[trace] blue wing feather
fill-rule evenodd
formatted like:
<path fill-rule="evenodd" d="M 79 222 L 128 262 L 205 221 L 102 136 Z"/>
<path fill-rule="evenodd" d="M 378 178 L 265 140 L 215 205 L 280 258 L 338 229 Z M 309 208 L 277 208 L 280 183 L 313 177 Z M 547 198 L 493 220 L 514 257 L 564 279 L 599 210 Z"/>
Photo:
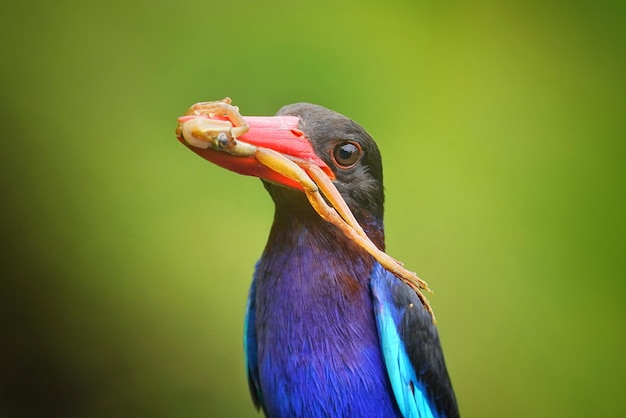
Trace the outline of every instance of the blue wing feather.
<path fill-rule="evenodd" d="M 398 406 L 405 418 L 431 418 L 446 417 L 450 418 L 458 416 L 456 402 L 448 376 L 436 329 L 432 323 L 430 315 L 424 308 L 414 291 L 377 263 L 373 270 L 370 283 L 374 304 L 374 308 L 380 343 L 387 371 Z"/>
<path fill-rule="evenodd" d="M 257 410 L 261 408 L 263 403 L 259 379 L 258 364 L 258 352 L 255 328 L 256 314 L 256 280 L 253 280 L 249 293 L 246 309 L 246 314 L 244 326 L 244 349 L 246 365 L 248 373 L 248 383 L 252 399 Z"/>

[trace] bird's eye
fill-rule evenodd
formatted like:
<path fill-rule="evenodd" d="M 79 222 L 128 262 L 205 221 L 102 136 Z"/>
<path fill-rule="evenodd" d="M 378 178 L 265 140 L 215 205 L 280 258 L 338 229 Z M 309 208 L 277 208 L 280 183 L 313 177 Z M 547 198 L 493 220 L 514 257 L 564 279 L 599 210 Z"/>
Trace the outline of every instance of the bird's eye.
<path fill-rule="evenodd" d="M 332 152 L 332 159 L 335 164 L 340 168 L 345 169 L 349 168 L 355 165 L 359 160 L 362 154 L 362 150 L 360 145 L 356 142 L 343 142 L 336 144 Z"/>

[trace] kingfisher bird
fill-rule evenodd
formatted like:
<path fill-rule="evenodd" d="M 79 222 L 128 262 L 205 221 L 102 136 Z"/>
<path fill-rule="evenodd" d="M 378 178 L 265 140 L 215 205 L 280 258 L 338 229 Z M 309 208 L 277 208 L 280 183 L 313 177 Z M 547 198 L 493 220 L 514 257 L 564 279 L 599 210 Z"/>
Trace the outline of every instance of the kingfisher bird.
<path fill-rule="evenodd" d="M 179 139 L 203 157 L 235 172 L 260 177 L 275 204 L 275 213 L 267 244 L 256 266 L 247 302 L 244 341 L 249 387 L 254 404 L 269 418 L 286 417 L 459 417 L 458 407 L 433 318 L 417 293 L 353 240 L 315 210 L 301 187 L 288 176 L 281 176 L 261 165 L 250 156 L 220 152 L 217 145 L 205 151 L 194 146 L 179 129 Z M 318 105 L 298 103 L 283 107 L 276 115 L 278 121 L 295 121 L 296 126 L 288 129 L 301 135 L 301 140 L 262 138 L 251 130 L 238 140 L 290 157 L 290 161 L 311 163 L 324 170 L 369 238 L 382 252 L 385 248 L 383 221 L 384 201 L 382 159 L 376 143 L 361 126 L 347 117 Z M 214 137 L 221 147 L 226 147 L 227 139 L 223 135 Z"/>

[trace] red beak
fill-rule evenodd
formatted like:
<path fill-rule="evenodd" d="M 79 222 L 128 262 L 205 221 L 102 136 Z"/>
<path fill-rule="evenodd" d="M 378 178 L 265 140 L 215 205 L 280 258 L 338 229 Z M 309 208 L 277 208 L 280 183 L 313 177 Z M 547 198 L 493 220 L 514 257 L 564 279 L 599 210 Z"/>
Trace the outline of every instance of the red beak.
<path fill-rule="evenodd" d="M 273 116 L 269 117 L 243 117 L 249 127 L 248 132 L 236 139 L 258 147 L 271 149 L 295 160 L 319 166 L 331 179 L 335 178 L 334 174 L 328 166 L 317 155 L 310 142 L 298 128 L 299 118 L 294 116 Z M 261 164 L 254 156 L 243 157 L 236 156 L 210 148 L 199 148 L 188 144 L 181 135 L 177 138 L 191 150 L 203 158 L 217 165 L 239 174 L 252 176 L 294 188 L 302 190 L 301 185 Z M 192 118 L 205 116 L 194 116 L 179 117 L 179 122 L 184 122 Z"/>

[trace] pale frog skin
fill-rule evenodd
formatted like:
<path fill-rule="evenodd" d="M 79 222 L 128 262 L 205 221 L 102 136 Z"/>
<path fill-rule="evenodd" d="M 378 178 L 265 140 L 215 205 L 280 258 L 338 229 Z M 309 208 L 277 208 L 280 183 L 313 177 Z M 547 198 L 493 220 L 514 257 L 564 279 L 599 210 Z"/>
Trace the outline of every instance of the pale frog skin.
<path fill-rule="evenodd" d="M 237 156 L 252 156 L 257 150 L 255 146 L 236 140 L 249 130 L 249 126 L 239 112 L 238 108 L 231 105 L 231 99 L 227 97 L 221 101 L 195 103 L 189 108 L 183 117 L 179 118 L 179 124 L 176 132 L 177 136 L 181 136 L 192 146 L 205 149 L 209 147 Z M 215 116 L 225 116 L 228 120 L 211 119 Z"/>

